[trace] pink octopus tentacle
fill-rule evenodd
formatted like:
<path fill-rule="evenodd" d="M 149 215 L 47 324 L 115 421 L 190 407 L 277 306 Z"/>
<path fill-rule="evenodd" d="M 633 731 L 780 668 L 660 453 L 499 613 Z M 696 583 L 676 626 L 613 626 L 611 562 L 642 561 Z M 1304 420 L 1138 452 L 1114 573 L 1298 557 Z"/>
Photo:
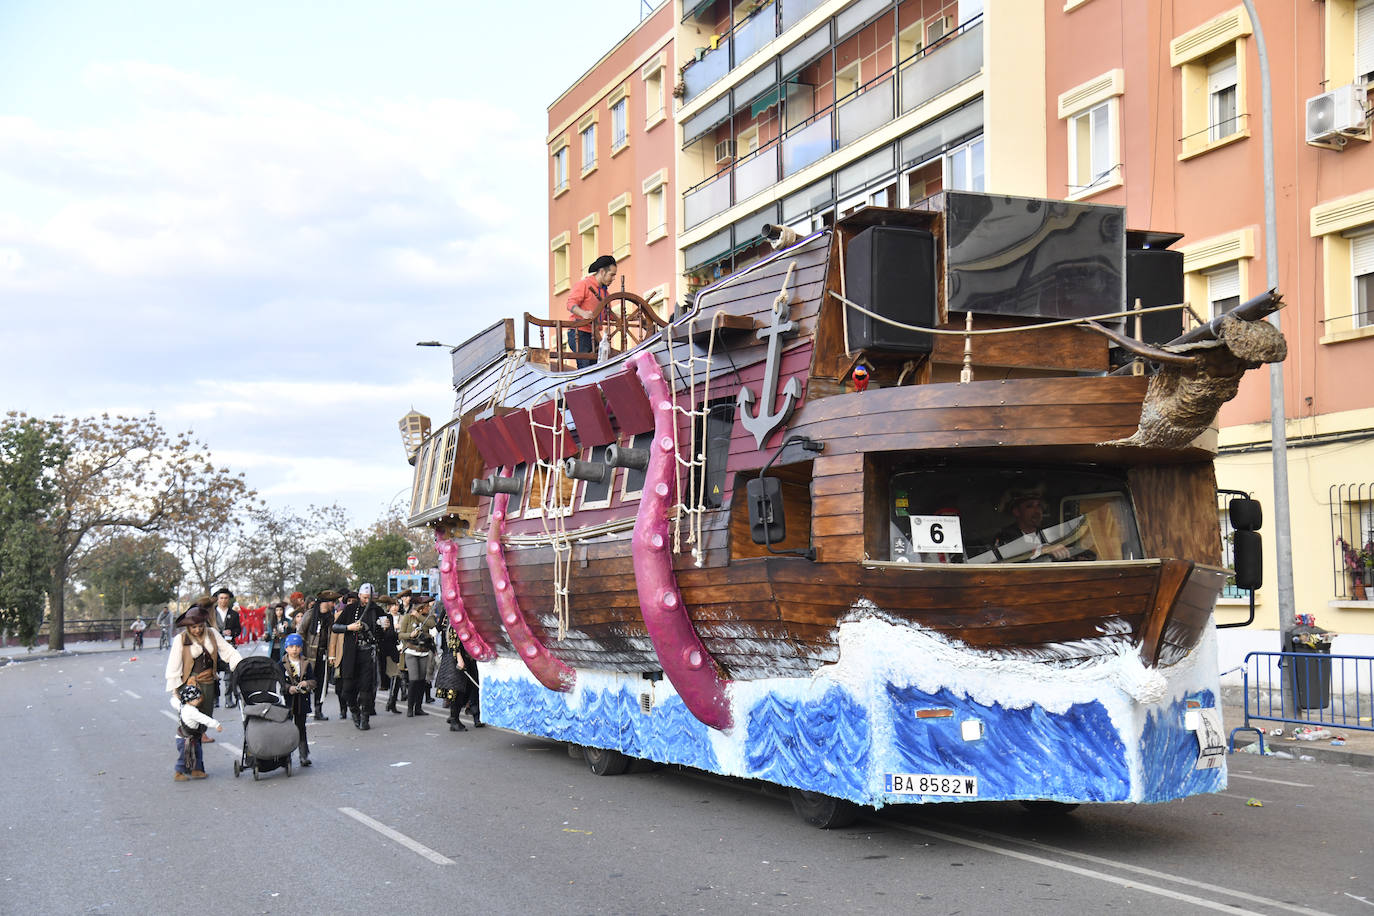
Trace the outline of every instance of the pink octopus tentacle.
<path fill-rule="evenodd" d="M 572 690 L 576 680 L 576 672 L 552 654 L 532 632 L 516 599 L 510 577 L 501 540 L 509 498 L 509 494 L 497 494 L 493 499 L 493 508 L 487 543 L 487 563 L 491 574 L 500 620 L 520 658 L 538 681 L 548 689 L 564 692 Z M 509 471 L 502 476 L 511 476 Z"/>
<path fill-rule="evenodd" d="M 729 681 L 720 676 L 718 666 L 701 641 L 687 613 L 673 568 L 669 522 L 676 481 L 675 414 L 668 385 L 656 360 L 649 353 L 642 353 L 632 361 L 651 402 L 655 418 L 655 434 L 633 534 L 633 560 L 641 613 L 663 670 L 690 712 L 704 724 L 723 731 L 733 724 L 727 694 Z"/>
<path fill-rule="evenodd" d="M 454 631 L 469 655 L 477 661 L 489 661 L 497 657 L 494 648 L 481 637 L 473 624 L 463 601 L 457 575 L 457 544 L 453 539 L 435 530 L 435 544 L 440 557 L 439 569 L 441 594 Z"/>

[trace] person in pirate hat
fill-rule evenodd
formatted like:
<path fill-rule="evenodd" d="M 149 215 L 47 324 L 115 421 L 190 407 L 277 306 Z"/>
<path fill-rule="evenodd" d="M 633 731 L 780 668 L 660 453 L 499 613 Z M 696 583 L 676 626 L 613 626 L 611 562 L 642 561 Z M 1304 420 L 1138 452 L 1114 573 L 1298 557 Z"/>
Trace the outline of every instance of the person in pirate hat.
<path fill-rule="evenodd" d="M 304 639 L 303 655 L 311 661 L 315 676 L 315 684 L 312 693 L 313 718 L 317 721 L 327 721 L 329 717 L 324 713 L 322 705 L 323 694 L 328 682 L 327 650 L 336 602 L 339 596 L 336 592 L 326 589 L 318 593 L 310 605 L 296 614 L 294 631 Z"/>
<path fill-rule="evenodd" d="M 222 587 L 211 593 L 214 600 L 213 615 L 208 624 L 220 631 L 231 645 L 237 645 L 239 637 L 242 632 L 242 622 L 235 601 L 235 594 L 226 587 Z M 236 705 L 234 699 L 229 693 L 229 684 L 228 673 L 224 672 L 223 682 L 219 687 L 219 696 L 224 697 L 224 706 L 229 709 Z"/>
<path fill-rule="evenodd" d="M 204 716 L 211 717 L 214 705 L 214 689 L 218 663 L 223 660 L 231 671 L 241 660 L 241 655 L 216 629 L 209 625 L 209 612 L 199 601 L 210 603 L 208 595 L 190 606 L 174 623 L 182 631 L 173 639 L 165 669 L 165 681 L 167 692 L 177 694 L 183 686 L 194 684 L 201 693 L 194 704 Z M 204 740 L 213 741 L 208 735 Z"/>
<path fill-rule="evenodd" d="M 196 705 L 202 698 L 201 688 L 192 682 L 182 686 L 172 694 L 171 705 L 178 715 L 178 724 L 176 744 L 178 752 L 174 773 L 175 781 L 206 778 L 203 759 L 202 741 L 207 729 L 212 727 L 217 731 L 222 731 L 221 723 L 200 711 Z"/>

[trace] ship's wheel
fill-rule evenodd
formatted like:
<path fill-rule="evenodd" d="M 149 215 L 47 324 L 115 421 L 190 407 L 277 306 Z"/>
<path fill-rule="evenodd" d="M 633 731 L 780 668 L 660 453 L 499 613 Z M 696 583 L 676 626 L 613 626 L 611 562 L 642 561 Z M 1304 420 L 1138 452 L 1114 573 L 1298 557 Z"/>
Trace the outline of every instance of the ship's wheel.
<path fill-rule="evenodd" d="M 644 297 L 632 292 L 622 290 L 609 293 L 603 303 L 602 315 L 607 316 L 601 323 L 601 327 L 609 327 L 614 333 L 621 329 L 620 317 L 622 310 L 624 315 L 624 330 L 626 338 L 621 349 L 626 351 L 642 341 L 652 333 L 667 325 L 666 320 L 660 318 L 654 309 Z M 624 303 L 617 308 L 616 303 Z M 601 336 L 599 327 L 597 337 Z"/>

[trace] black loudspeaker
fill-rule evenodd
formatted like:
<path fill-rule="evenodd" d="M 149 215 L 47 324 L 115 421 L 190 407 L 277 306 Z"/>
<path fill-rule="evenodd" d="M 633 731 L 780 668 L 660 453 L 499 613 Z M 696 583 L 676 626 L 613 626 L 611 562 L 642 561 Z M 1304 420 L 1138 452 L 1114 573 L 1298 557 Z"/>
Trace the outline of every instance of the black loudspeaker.
<path fill-rule="evenodd" d="M 1126 309 L 1132 309 L 1138 298 L 1143 307 L 1181 303 L 1184 299 L 1183 252 L 1165 249 L 1131 249 L 1126 251 Z M 1151 313 L 1141 316 L 1142 331 L 1140 337 L 1145 343 L 1157 345 L 1170 342 L 1183 333 L 1183 314 L 1182 309 Z M 1126 328 L 1128 335 L 1135 336 L 1134 319 L 1128 318 Z"/>
<path fill-rule="evenodd" d="M 853 236 L 846 249 L 845 274 L 847 298 L 877 314 L 906 325 L 934 327 L 937 313 L 936 256 L 934 235 L 924 230 L 903 227 L 873 226 Z M 849 319 L 849 346 L 850 350 L 875 349 L 914 353 L 930 353 L 933 346 L 933 335 L 900 328 L 852 310 Z"/>

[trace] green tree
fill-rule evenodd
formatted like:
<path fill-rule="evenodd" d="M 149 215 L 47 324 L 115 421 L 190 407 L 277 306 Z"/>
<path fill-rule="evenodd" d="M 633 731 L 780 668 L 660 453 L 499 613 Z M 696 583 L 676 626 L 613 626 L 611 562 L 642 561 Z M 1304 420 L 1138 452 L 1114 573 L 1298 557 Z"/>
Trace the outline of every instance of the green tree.
<path fill-rule="evenodd" d="M 325 550 L 314 550 L 306 554 L 301 579 L 296 588 L 307 596 L 312 596 L 325 589 L 340 591 L 346 589 L 348 580 L 348 571 Z"/>
<path fill-rule="evenodd" d="M 58 424 L 10 412 L 0 427 L 0 626 L 17 632 L 25 646 L 33 646 L 42 619 L 45 597 L 51 585 L 51 569 L 56 556 L 56 547 L 49 528 L 50 515 L 57 502 L 55 470 L 69 456 Z"/>
<path fill-rule="evenodd" d="M 120 607 L 164 604 L 174 599 L 183 574 L 181 563 L 167 548 L 166 540 L 156 534 L 145 535 L 117 534 L 89 550 L 84 561 L 83 579 L 88 586 L 105 595 L 107 606 L 119 601 Z"/>
<path fill-rule="evenodd" d="M 385 590 L 387 572 L 391 569 L 404 567 L 411 548 L 409 541 L 397 532 L 373 536 L 352 549 L 350 556 L 356 586 L 365 582 L 373 584 L 381 592 Z"/>

